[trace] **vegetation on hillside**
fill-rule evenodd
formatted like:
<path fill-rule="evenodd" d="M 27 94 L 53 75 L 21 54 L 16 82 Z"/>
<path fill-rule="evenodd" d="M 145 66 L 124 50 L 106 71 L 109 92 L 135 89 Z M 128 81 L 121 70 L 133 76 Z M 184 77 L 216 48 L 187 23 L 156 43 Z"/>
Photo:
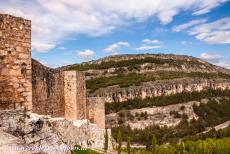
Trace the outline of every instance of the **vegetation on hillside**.
<path fill-rule="evenodd" d="M 122 132 L 124 141 L 126 141 L 128 137 L 132 137 L 131 138 L 132 143 L 136 143 L 143 144 L 150 148 L 151 142 L 151 138 L 148 137 L 152 135 L 150 134 L 155 134 L 158 141 L 158 144 L 162 144 L 166 143 L 177 144 L 180 139 L 198 139 L 204 137 L 203 135 L 199 136 L 196 135 L 206 130 L 204 129 L 208 127 L 213 127 L 226 121 L 230 120 L 230 100 L 226 99 L 223 99 L 219 101 L 221 102 L 211 101 L 206 104 L 202 104 L 201 106 L 194 106 L 195 113 L 198 115 L 199 119 L 197 120 L 193 119 L 189 123 L 186 115 L 183 115 L 182 119 L 180 123 L 180 124 L 175 127 L 163 127 L 155 126 L 155 125 L 147 127 L 143 129 L 131 129 L 130 126 L 125 125 L 121 125 L 117 127 L 112 128 L 112 134 L 114 138 L 117 138 L 117 131 L 119 130 Z M 230 126 L 225 133 L 220 131 L 222 134 L 218 136 L 213 135 L 218 133 L 213 132 L 213 134 L 207 134 L 210 135 L 205 137 L 230 137 Z"/>
<path fill-rule="evenodd" d="M 74 70 L 83 71 L 91 69 L 106 69 L 114 67 L 117 68 L 122 67 L 126 67 L 143 64 L 146 63 L 163 64 L 168 64 L 172 66 L 176 66 L 181 67 L 182 64 L 186 64 L 192 66 L 196 66 L 198 67 L 204 64 L 200 62 L 194 59 L 195 60 L 186 61 L 188 60 L 183 60 L 167 59 L 163 59 L 151 57 L 147 57 L 143 59 L 134 59 L 128 60 L 114 61 L 102 62 L 99 64 L 77 64 L 73 65 L 67 69 L 72 70 Z"/>
<path fill-rule="evenodd" d="M 181 78 L 189 77 L 194 78 L 201 78 L 210 79 L 223 78 L 230 79 L 230 75 L 229 74 L 217 73 L 209 73 L 193 72 L 189 73 L 183 72 L 163 71 L 157 71 L 159 72 L 145 73 L 142 74 L 132 73 L 127 74 L 123 73 L 119 73 L 118 75 L 109 77 L 103 77 L 92 79 L 86 81 L 86 87 L 91 91 L 89 92 L 93 92 L 96 90 L 100 88 L 108 87 L 109 86 L 118 85 L 121 87 L 138 86 L 143 82 L 153 81 L 160 80 L 167 80 Z"/>
<path fill-rule="evenodd" d="M 164 106 L 181 103 L 185 103 L 191 101 L 199 101 L 204 98 L 221 97 L 230 97 L 230 90 L 216 90 L 208 89 L 210 90 L 206 90 L 199 92 L 184 92 L 172 95 L 166 96 L 162 96 L 147 98 L 143 99 L 139 98 L 137 98 L 123 102 L 110 103 L 106 103 L 105 106 L 106 114 L 114 112 L 117 112 L 126 109 L 137 109 L 147 107 L 160 106 Z"/>
<path fill-rule="evenodd" d="M 156 148 L 154 154 L 229 154 L 230 152 L 230 139 L 229 137 L 227 138 L 218 139 L 214 138 L 208 138 L 204 140 L 193 141 L 189 141 L 183 142 L 177 145 L 156 145 Z M 132 151 L 133 153 L 138 154 L 153 154 L 153 152 L 145 149 L 137 149 L 133 148 Z"/>

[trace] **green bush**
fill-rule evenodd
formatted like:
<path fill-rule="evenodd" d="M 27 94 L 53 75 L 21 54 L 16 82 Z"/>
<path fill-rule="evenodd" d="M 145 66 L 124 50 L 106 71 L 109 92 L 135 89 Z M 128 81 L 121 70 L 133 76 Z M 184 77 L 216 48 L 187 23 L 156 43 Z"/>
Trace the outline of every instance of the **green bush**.
<path fill-rule="evenodd" d="M 132 142 L 146 145 L 149 150 L 151 143 L 151 138 L 148 136 L 152 136 L 152 134 L 155 134 L 159 144 L 162 144 L 170 142 L 172 144 L 176 144 L 181 139 L 185 139 L 183 140 L 189 139 L 191 140 L 204 139 L 208 137 L 215 137 L 217 138 L 230 137 L 230 127 L 225 130 L 215 131 L 213 130 L 207 133 L 198 134 L 206 130 L 204 128 L 212 127 L 216 125 L 220 124 L 226 121 L 230 120 L 230 100 L 223 99 L 218 103 L 214 101 L 211 101 L 206 104 L 202 104 L 199 106 L 194 106 L 194 112 L 198 115 L 199 119 L 198 120 L 192 119 L 189 123 L 187 115 L 181 115 L 182 119 L 178 126 L 172 127 L 161 127 L 153 125 L 154 126 L 149 126 L 143 129 L 131 129 L 130 126 L 125 125 L 121 125 L 117 127 L 112 128 L 112 134 L 114 138 L 117 138 L 118 129 L 122 132 L 124 141 L 127 141 L 127 137 L 129 136 L 132 138 Z"/>

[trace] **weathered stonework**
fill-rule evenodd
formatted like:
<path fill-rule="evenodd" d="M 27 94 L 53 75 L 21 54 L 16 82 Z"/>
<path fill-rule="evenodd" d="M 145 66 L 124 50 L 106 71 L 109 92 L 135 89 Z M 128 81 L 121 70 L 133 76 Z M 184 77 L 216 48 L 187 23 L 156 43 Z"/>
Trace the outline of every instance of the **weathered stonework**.
<path fill-rule="evenodd" d="M 33 99 L 33 112 L 40 114 L 46 115 L 50 115 L 53 117 L 63 117 L 65 113 L 64 91 L 63 78 L 63 73 L 60 71 L 46 67 L 34 60 L 32 60 L 32 75 Z"/>
<path fill-rule="evenodd" d="M 79 72 L 73 71 L 65 71 L 64 73 L 63 71 L 64 77 L 64 91 L 65 109 L 65 118 L 68 119 L 72 120 L 79 119 L 86 119 L 86 95 L 85 78 L 84 74 Z"/>
<path fill-rule="evenodd" d="M 89 121 L 96 124 L 100 127 L 103 128 L 105 128 L 105 106 L 104 108 L 105 103 L 105 99 L 101 97 L 90 97 L 88 98 L 87 99 L 87 119 L 91 120 Z"/>
<path fill-rule="evenodd" d="M 31 21 L 11 16 L 10 15 L 0 14 L 0 109 L 9 109 L 24 108 L 27 110 L 32 110 L 32 88 L 31 79 L 32 78 L 31 71 Z"/>
<path fill-rule="evenodd" d="M 11 109 L 24 108 L 27 110 L 31 110 L 36 113 L 44 115 L 49 115 L 53 117 L 64 117 L 69 120 L 81 120 L 87 118 L 87 110 L 85 78 L 84 73 L 73 71 L 64 71 L 56 69 L 52 69 L 44 66 L 35 60 L 31 60 L 31 21 L 8 15 L 4 15 L 0 14 L 0 110 L 6 110 Z M 95 114 L 99 111 L 104 114 L 104 109 L 103 103 L 99 103 L 95 101 L 96 105 L 93 110 Z M 94 121 L 99 124 L 101 128 L 104 128 L 104 115 L 103 115 L 98 118 L 94 118 Z M 93 103 L 90 103 L 91 108 L 94 108 Z"/>

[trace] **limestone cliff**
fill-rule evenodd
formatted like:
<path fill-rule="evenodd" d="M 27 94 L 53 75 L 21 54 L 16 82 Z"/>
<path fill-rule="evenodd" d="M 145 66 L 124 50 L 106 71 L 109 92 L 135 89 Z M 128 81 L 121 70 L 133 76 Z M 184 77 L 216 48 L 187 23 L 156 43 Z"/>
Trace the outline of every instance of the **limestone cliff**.
<path fill-rule="evenodd" d="M 113 86 L 99 89 L 93 93 L 89 94 L 91 96 L 96 96 L 105 97 L 107 103 L 108 102 L 121 102 L 126 101 L 129 99 L 133 99 L 137 97 L 141 97 L 143 99 L 147 97 L 152 97 L 157 96 L 168 95 L 185 92 L 189 92 L 205 90 L 210 89 L 230 89 L 230 80 L 228 79 L 210 79 L 188 78 L 182 78 L 184 79 L 179 79 L 164 81 L 158 81 L 142 83 L 142 85 L 138 86 L 133 86 L 121 88 L 118 86 Z"/>
<path fill-rule="evenodd" d="M 121 55 L 105 57 L 101 59 L 80 64 L 70 65 L 58 69 L 69 70 L 80 70 L 85 72 L 86 76 L 88 91 L 88 96 L 99 97 L 105 97 L 106 102 L 121 102 L 138 97 L 142 98 L 174 94 L 184 92 L 199 91 L 209 89 L 229 89 L 230 81 L 230 70 L 213 65 L 198 58 L 191 57 L 191 56 L 167 54 L 139 54 L 135 55 Z M 146 76 L 145 75 L 149 77 L 146 81 L 136 84 L 135 77 L 139 79 Z M 123 76 L 125 80 L 119 80 L 119 76 Z M 123 81 L 129 79 L 134 81 Z M 94 87 L 94 90 L 89 88 Z M 105 83 L 112 83 L 110 84 L 103 84 Z M 126 84 L 120 84 L 121 82 Z"/>

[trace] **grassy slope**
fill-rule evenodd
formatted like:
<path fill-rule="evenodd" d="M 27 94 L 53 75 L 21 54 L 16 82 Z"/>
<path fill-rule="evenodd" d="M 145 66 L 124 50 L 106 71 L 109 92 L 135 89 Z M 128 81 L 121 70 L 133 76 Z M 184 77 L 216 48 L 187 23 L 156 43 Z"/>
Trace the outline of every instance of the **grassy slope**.
<path fill-rule="evenodd" d="M 144 82 L 159 80 L 167 80 L 181 78 L 187 77 L 196 78 L 204 78 L 208 79 L 223 78 L 230 79 L 230 75 L 221 73 L 209 73 L 191 72 L 192 73 L 165 71 L 166 72 L 161 71 L 159 72 L 150 73 L 138 74 L 134 73 L 126 74 L 120 74 L 116 76 L 108 77 L 102 77 L 94 79 L 88 80 L 86 82 L 87 89 L 88 89 L 92 92 L 100 88 L 102 88 L 114 85 L 118 85 L 121 87 L 127 87 L 133 85 L 137 86 Z"/>

